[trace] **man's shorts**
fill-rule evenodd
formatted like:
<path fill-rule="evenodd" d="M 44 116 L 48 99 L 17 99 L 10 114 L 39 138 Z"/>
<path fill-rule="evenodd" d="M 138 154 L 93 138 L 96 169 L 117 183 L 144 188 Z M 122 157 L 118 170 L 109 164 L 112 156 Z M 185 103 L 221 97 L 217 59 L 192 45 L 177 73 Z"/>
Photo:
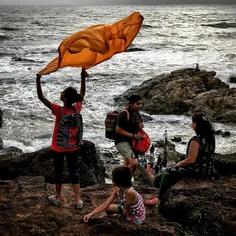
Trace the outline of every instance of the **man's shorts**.
<path fill-rule="evenodd" d="M 127 142 L 121 142 L 117 144 L 116 147 L 117 150 L 121 155 L 124 159 L 125 160 L 130 159 L 128 158 L 132 158 L 135 159 L 136 157 L 136 156 L 132 149 L 130 144 Z"/>

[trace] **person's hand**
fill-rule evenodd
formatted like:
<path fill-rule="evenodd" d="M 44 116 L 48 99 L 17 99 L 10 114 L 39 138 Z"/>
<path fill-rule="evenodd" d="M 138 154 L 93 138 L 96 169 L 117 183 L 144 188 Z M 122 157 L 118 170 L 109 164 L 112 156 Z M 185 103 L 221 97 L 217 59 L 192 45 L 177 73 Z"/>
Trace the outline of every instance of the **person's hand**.
<path fill-rule="evenodd" d="M 119 188 L 117 186 L 113 188 L 113 190 L 112 194 L 113 194 L 117 195 L 119 191 Z"/>
<path fill-rule="evenodd" d="M 144 127 L 143 123 L 139 123 L 139 129 L 143 129 Z"/>
<path fill-rule="evenodd" d="M 85 68 L 82 68 L 81 77 L 85 78 L 90 76 L 89 75 L 86 71 Z"/>
<path fill-rule="evenodd" d="M 134 137 L 135 139 L 139 140 L 144 138 L 145 137 L 141 134 L 135 134 Z"/>
<path fill-rule="evenodd" d="M 86 222 L 87 223 L 91 217 L 91 214 L 88 214 L 84 216 L 84 222 Z"/>
<path fill-rule="evenodd" d="M 42 75 L 37 74 L 36 77 L 37 80 L 40 80 L 41 76 Z"/>

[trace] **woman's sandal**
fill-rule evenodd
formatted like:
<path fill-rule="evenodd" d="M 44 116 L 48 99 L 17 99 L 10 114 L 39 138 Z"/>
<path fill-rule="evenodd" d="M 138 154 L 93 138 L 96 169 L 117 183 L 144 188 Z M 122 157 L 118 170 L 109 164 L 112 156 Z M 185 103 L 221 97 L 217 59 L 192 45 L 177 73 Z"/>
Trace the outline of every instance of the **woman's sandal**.
<path fill-rule="evenodd" d="M 75 204 L 75 209 L 82 209 L 83 207 L 83 201 L 81 199 L 80 202 Z"/>
<path fill-rule="evenodd" d="M 58 206 L 61 205 L 62 202 L 57 200 L 55 195 L 50 195 L 49 197 L 48 195 L 48 200 L 52 203 Z"/>
<path fill-rule="evenodd" d="M 155 206 L 160 204 L 160 200 L 158 198 L 155 198 L 151 199 L 147 199 L 146 202 L 147 205 Z"/>

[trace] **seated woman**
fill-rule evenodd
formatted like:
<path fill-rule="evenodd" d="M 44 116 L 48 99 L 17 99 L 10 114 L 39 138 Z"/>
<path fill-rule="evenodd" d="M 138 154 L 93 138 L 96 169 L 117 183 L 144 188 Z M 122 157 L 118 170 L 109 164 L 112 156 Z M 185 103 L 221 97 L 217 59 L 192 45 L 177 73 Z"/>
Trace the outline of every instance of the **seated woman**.
<path fill-rule="evenodd" d="M 195 113 L 192 117 L 192 127 L 196 134 L 196 135 L 192 137 L 188 143 L 187 149 L 187 153 L 182 160 L 177 163 L 173 166 L 164 169 L 161 178 L 160 184 L 160 188 L 158 198 L 149 199 L 145 202 L 149 205 L 155 205 L 160 203 L 160 201 L 166 192 L 168 188 L 177 183 L 182 177 L 187 176 L 194 176 L 201 177 L 208 180 L 213 180 L 217 175 L 213 162 L 214 160 L 215 143 L 214 128 L 207 118 L 203 113 Z"/>

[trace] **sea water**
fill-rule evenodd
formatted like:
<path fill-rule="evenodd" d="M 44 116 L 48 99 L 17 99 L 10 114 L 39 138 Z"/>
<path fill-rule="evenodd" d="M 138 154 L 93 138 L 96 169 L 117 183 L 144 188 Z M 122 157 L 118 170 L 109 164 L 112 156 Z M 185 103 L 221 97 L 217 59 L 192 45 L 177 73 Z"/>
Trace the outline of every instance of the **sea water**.
<path fill-rule="evenodd" d="M 86 82 L 86 94 L 82 112 L 84 120 L 84 138 L 93 142 L 100 149 L 114 149 L 114 142 L 105 139 L 104 121 L 107 112 L 116 108 L 113 98 L 129 89 L 157 75 L 188 67 L 194 68 L 197 62 L 202 70 L 213 70 L 217 72 L 217 77 L 228 84 L 229 75 L 236 72 L 236 25 L 236 5 L 179 5 L 177 6 L 92 6 L 88 7 L 74 6 L 1 6 L 0 14 L 0 107 L 4 113 L 4 125 L 0 131 L 0 135 L 3 139 L 5 147 L 14 146 L 21 148 L 25 152 L 31 152 L 50 146 L 54 123 L 54 117 L 49 109 L 38 100 L 35 83 L 36 73 L 42 69 L 53 59 L 57 56 L 57 49 L 62 40 L 74 33 L 94 24 L 111 24 L 137 11 L 145 17 L 139 33 L 131 45 L 132 50 L 118 54 L 106 61 L 88 70 L 90 76 Z M 163 134 L 166 129 L 170 139 L 176 136 L 181 137 L 183 142 L 187 142 L 194 133 L 190 127 L 191 121 L 190 117 L 171 115 L 152 115 L 153 120 L 145 123 L 145 129 L 153 141 L 163 138 Z M 80 68 L 65 68 L 42 78 L 42 89 L 46 98 L 52 102 L 60 104 L 60 94 L 68 85 L 80 89 Z M 216 129 L 227 130 L 231 132 L 231 136 L 226 138 L 216 136 L 217 145 L 215 150 L 220 153 L 230 153 L 236 151 L 236 136 L 234 124 L 215 124 Z M 184 154 L 186 148 L 186 144 L 177 144 L 176 149 Z M 221 23 L 226 23 L 225 28 Z"/>

